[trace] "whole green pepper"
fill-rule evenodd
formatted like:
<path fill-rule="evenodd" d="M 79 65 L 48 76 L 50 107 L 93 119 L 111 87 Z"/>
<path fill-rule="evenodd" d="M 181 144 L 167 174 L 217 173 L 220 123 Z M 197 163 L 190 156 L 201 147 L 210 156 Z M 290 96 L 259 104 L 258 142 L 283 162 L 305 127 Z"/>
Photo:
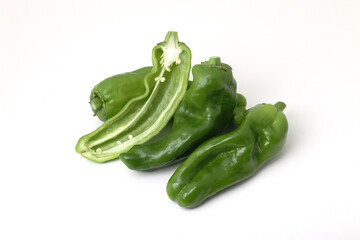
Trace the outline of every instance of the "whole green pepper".
<path fill-rule="evenodd" d="M 153 67 L 151 72 L 144 78 L 145 92 L 127 102 L 125 106 L 114 116 L 106 121 L 102 126 L 93 132 L 82 137 L 78 142 L 76 147 L 76 151 L 86 158 L 93 161 L 100 162 L 105 162 L 117 158 L 119 154 L 126 152 L 131 149 L 134 145 L 144 143 L 160 132 L 172 117 L 186 91 L 191 65 L 191 54 L 190 50 L 185 44 L 178 41 L 177 32 L 168 32 L 164 42 L 162 42 L 153 48 L 152 55 Z"/>
<path fill-rule="evenodd" d="M 129 152 L 120 154 L 120 158 L 130 169 L 139 170 L 154 170 L 177 162 L 179 156 L 188 150 L 193 149 L 205 140 L 218 134 L 229 124 L 232 119 L 237 100 L 236 89 L 236 82 L 233 77 L 231 67 L 221 62 L 219 57 L 212 57 L 210 60 L 194 66 L 192 69 L 193 79 L 191 86 L 185 95 L 174 116 L 174 122 L 170 133 L 164 138 L 159 141 L 135 146 Z"/>
<path fill-rule="evenodd" d="M 234 131 L 224 135 L 210 139 L 198 147 L 189 157 L 175 172 L 170 179 L 167 185 L 167 192 L 169 197 L 183 207 L 192 208 L 202 203 L 203 201 L 221 190 L 241 181 L 251 176 L 268 160 L 280 151 L 285 143 L 288 127 L 287 119 L 282 111 L 285 107 L 285 103 L 279 102 L 274 105 L 268 104 L 260 104 L 246 111 L 246 114 L 239 127 Z"/>
<path fill-rule="evenodd" d="M 90 105 L 94 113 L 100 120 L 105 121 L 110 118 L 117 114 L 125 105 L 128 102 L 132 99 L 145 93 L 146 90 L 144 82 L 145 76 L 151 73 L 152 67 L 145 67 L 134 71 L 115 75 L 106 79 L 99 83 L 92 89 L 90 97 Z"/>

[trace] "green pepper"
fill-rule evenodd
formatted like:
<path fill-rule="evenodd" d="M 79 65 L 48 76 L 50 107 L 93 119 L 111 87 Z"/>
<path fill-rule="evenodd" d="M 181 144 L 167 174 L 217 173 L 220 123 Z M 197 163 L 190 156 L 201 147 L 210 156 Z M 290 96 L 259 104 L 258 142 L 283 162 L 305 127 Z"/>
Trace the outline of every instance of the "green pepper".
<path fill-rule="evenodd" d="M 178 41 L 177 32 L 168 32 L 164 42 L 162 42 L 153 48 L 152 55 L 153 67 L 150 73 L 144 79 L 145 92 L 127 102 L 123 108 L 114 116 L 106 121 L 103 125 L 93 132 L 82 137 L 78 142 L 76 147 L 76 151 L 86 158 L 93 161 L 100 162 L 105 162 L 117 158 L 120 154 L 128 151 L 135 145 L 144 143 L 161 131 L 173 116 L 175 111 L 184 95 L 187 88 L 188 81 L 191 65 L 191 54 L 190 50 L 185 44 Z"/>
<path fill-rule="evenodd" d="M 206 199 L 220 191 L 251 176 L 267 161 L 281 150 L 285 143 L 288 127 L 287 119 L 282 111 L 286 106 L 283 102 L 279 102 L 274 105 L 268 104 L 260 104 L 246 111 L 245 116 L 237 129 L 227 134 L 213 138 L 205 142 L 196 149 L 182 164 L 175 172 L 170 179 L 167 185 L 167 192 L 169 197 L 183 207 L 190 208 L 196 207 Z"/>
<path fill-rule="evenodd" d="M 193 77 L 193 81 L 190 88 L 186 93 L 174 116 L 174 122 L 170 133 L 164 138 L 159 141 L 135 146 L 126 153 L 120 154 L 120 158 L 130 169 L 139 170 L 153 170 L 170 165 L 178 161 L 180 156 L 185 152 L 195 149 L 195 147 L 207 139 L 219 134 L 230 122 L 233 116 L 233 111 L 237 103 L 236 86 L 236 82 L 232 74 L 231 67 L 221 62 L 219 57 L 212 57 L 210 60 L 194 66 L 192 69 Z"/>
<path fill-rule="evenodd" d="M 145 76 L 151 73 L 152 67 L 145 67 L 134 71 L 115 75 L 104 80 L 96 85 L 91 92 L 90 99 L 90 105 L 94 113 L 94 115 L 98 116 L 100 120 L 105 121 L 110 118 L 117 114 L 125 105 L 128 102 L 132 99 L 143 94 L 146 90 L 144 82 Z"/>

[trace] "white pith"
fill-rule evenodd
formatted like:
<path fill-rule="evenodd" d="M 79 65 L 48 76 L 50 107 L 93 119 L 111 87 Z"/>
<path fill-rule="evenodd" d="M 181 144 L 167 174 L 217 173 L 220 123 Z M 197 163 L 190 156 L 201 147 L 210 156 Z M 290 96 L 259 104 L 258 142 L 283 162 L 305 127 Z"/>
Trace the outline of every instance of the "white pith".
<path fill-rule="evenodd" d="M 174 35 L 171 35 L 171 36 L 168 40 L 167 44 L 163 47 L 162 46 L 163 55 L 162 53 L 161 58 L 160 64 L 161 64 L 163 69 L 170 72 L 171 71 L 171 67 L 174 62 L 177 64 L 180 64 L 181 62 L 179 56 L 182 51 L 179 47 L 178 44 L 177 40 L 174 37 Z"/>

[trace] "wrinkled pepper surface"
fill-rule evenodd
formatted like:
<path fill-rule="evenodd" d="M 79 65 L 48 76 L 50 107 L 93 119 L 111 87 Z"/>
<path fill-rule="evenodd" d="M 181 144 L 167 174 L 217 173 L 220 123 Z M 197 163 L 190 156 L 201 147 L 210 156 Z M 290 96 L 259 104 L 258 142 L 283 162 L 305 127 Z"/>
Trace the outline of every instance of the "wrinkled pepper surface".
<path fill-rule="evenodd" d="M 245 115 L 247 102 L 245 97 L 242 95 L 238 93 L 237 94 L 237 103 L 235 108 L 233 112 L 233 119 L 232 121 L 233 125 L 237 126 L 240 125 Z"/>
<path fill-rule="evenodd" d="M 191 54 L 190 50 L 185 44 L 178 41 L 177 32 L 168 32 L 164 42 L 162 42 L 153 48 L 152 55 L 153 66 L 151 72 L 144 78 L 145 92 L 127 102 L 123 108 L 114 116 L 106 121 L 103 125 L 93 132 L 82 137 L 78 142 L 76 148 L 77 152 L 87 159 L 98 162 L 105 162 L 117 158 L 120 154 L 128 151 L 135 145 L 144 143 L 161 131 L 172 117 L 186 91 L 191 67 Z"/>
<path fill-rule="evenodd" d="M 233 111 L 237 103 L 236 86 L 236 82 L 232 74 L 231 67 L 221 62 L 219 57 L 212 57 L 210 60 L 194 66 L 192 69 L 193 77 L 193 81 L 190 87 L 186 93 L 174 116 L 174 122 L 170 133 L 164 138 L 159 141 L 135 146 L 126 153 L 120 154 L 120 158 L 130 169 L 139 170 L 154 170 L 177 162 L 179 156 L 185 152 L 193 149 L 207 139 L 219 134 L 231 121 L 233 117 Z M 244 97 L 240 98 L 244 102 Z"/>
<path fill-rule="evenodd" d="M 285 103 L 279 102 L 274 105 L 268 104 L 260 104 L 246 111 L 245 116 L 241 122 L 240 126 L 234 131 L 224 135 L 210 139 L 198 147 L 180 166 L 171 177 L 167 185 L 167 192 L 169 197 L 183 207 L 188 208 L 196 207 L 206 199 L 220 191 L 251 176 L 268 160 L 280 151 L 285 143 L 288 127 L 287 119 L 282 111 L 285 107 Z"/>
<path fill-rule="evenodd" d="M 92 90 L 90 96 L 90 105 L 94 113 L 100 120 L 105 121 L 115 115 L 132 99 L 143 94 L 146 91 L 144 79 L 151 71 L 153 67 L 145 67 L 134 71 L 115 75 L 104 80 L 96 85 Z"/>

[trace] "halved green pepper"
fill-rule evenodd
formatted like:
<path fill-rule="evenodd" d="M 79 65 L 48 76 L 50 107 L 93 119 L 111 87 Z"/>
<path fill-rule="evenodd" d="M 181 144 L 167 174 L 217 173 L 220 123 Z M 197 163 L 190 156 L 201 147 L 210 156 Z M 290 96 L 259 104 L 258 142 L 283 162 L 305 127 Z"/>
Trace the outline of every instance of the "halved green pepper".
<path fill-rule="evenodd" d="M 145 78 L 145 92 L 127 102 L 123 108 L 116 115 L 109 119 L 99 128 L 93 132 L 80 138 L 76 147 L 77 152 L 87 159 L 99 162 L 105 162 L 117 158 L 119 154 L 126 152 L 135 145 L 143 143 L 147 141 L 161 131 L 172 117 L 186 91 L 191 65 L 191 54 L 190 50 L 185 44 L 178 41 L 177 32 L 169 32 L 164 41 L 153 48 L 152 55 L 153 66 L 152 70 Z"/>
<path fill-rule="evenodd" d="M 197 145 L 210 138 L 218 134 L 229 124 L 232 119 L 237 100 L 236 89 L 236 82 L 232 74 L 231 67 L 221 62 L 219 57 L 212 57 L 210 60 L 194 66 L 192 69 L 193 79 L 191 86 L 185 95 L 174 116 L 174 122 L 170 133 L 164 138 L 159 141 L 135 146 L 126 153 L 120 154 L 120 158 L 130 169 L 139 170 L 154 170 L 177 162 L 179 156 L 190 149 L 195 149 Z"/>
<path fill-rule="evenodd" d="M 282 111 L 285 107 L 285 103 L 279 102 L 274 105 L 268 104 L 260 104 L 246 111 L 245 116 L 236 130 L 227 134 L 213 138 L 201 144 L 175 172 L 170 179 L 167 185 L 167 192 L 169 197 L 183 207 L 190 208 L 196 207 L 206 199 L 220 191 L 251 176 L 267 161 L 281 150 L 285 143 L 288 127 L 287 119 Z"/>

